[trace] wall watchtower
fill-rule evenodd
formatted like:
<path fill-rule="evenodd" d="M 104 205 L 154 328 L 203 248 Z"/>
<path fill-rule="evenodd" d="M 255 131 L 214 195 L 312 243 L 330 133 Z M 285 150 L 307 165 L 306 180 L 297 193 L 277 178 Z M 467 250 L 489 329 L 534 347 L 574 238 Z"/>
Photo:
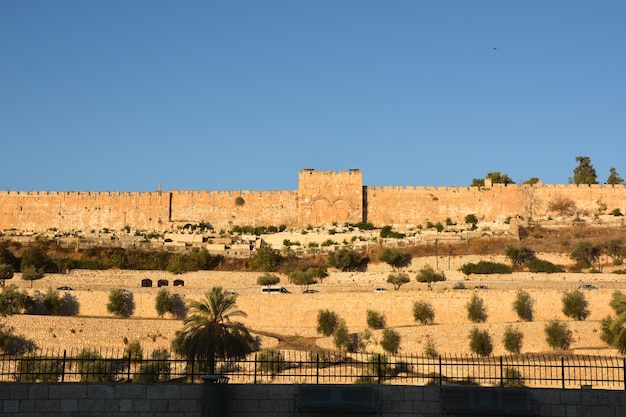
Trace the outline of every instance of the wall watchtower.
<path fill-rule="evenodd" d="M 321 226 L 325 224 L 336 222 L 341 223 L 358 223 L 363 221 L 363 187 L 362 174 L 359 169 L 352 169 L 338 172 L 330 171 L 317 171 L 313 169 L 304 169 L 299 172 L 298 205 L 298 220 L 300 225 Z"/>

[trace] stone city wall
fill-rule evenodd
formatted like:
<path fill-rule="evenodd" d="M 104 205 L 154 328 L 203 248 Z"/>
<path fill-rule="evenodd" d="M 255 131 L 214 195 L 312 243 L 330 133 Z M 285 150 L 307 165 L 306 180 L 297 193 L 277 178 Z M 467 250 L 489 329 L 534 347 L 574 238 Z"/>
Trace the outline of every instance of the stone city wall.
<path fill-rule="evenodd" d="M 621 213 L 626 213 L 626 187 L 622 185 L 544 185 L 528 186 L 494 184 L 488 187 L 368 187 L 366 196 L 367 204 L 367 220 L 375 225 L 396 224 L 422 224 L 428 221 L 434 222 L 443 221 L 448 217 L 454 221 L 461 223 L 466 215 L 475 214 L 480 221 L 504 221 L 507 217 L 516 216 L 539 218 L 549 215 L 555 217 L 556 213 L 548 211 L 549 204 L 557 198 L 565 198 L 573 200 L 576 204 L 577 209 L 585 211 L 590 215 L 597 213 L 601 203 L 606 205 L 607 213 L 619 207 Z"/>
<path fill-rule="evenodd" d="M 0 415 L 8 417 L 86 416 L 117 417 L 127 416 L 146 417 L 152 416 L 173 417 L 187 417 L 203 415 L 214 415 L 215 404 L 205 398 L 220 402 L 225 409 L 225 415 L 232 417 L 294 417 L 294 400 L 297 385 L 232 384 L 207 386 L 202 384 L 170 383 L 153 384 L 127 383 L 30 383 L 0 384 Z M 626 392 L 589 389 L 582 390 L 532 389 L 531 395 L 539 403 L 539 415 L 546 417 L 617 417 L 626 415 Z M 380 417 L 438 417 L 442 415 L 440 390 L 439 386 L 399 386 L 381 385 L 377 387 L 381 408 Z"/>
<path fill-rule="evenodd" d="M 549 214 L 548 205 L 556 198 L 566 198 L 574 200 L 578 209 L 594 215 L 603 203 L 609 212 L 617 208 L 626 213 L 626 187 L 622 185 L 542 185 L 528 186 L 495 184 L 482 187 L 363 187 L 361 171 L 333 172 L 302 170 L 299 175 L 299 189 L 292 191 L 176 191 L 136 192 L 0 192 L 0 230 L 43 231 L 53 228 L 63 231 L 120 230 L 126 226 L 141 230 L 155 231 L 174 230 L 188 224 L 208 223 L 216 230 L 228 230 L 235 225 L 304 227 L 347 222 L 353 223 L 368 221 L 379 227 L 387 224 L 400 225 L 415 225 L 449 219 L 462 224 L 466 215 L 474 214 L 483 222 L 501 221 L 513 216 L 540 218 Z"/>

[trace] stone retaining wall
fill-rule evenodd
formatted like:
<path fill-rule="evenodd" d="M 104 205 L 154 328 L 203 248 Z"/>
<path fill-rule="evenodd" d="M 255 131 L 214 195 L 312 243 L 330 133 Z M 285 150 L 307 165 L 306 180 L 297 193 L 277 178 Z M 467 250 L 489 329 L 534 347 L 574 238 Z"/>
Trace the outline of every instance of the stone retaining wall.
<path fill-rule="evenodd" d="M 49 417 L 64 416 L 85 417 L 89 416 L 110 417 L 192 417 L 201 416 L 203 411 L 203 390 L 206 386 L 198 384 L 117 384 L 78 383 L 54 384 L 43 383 L 31 384 L 12 384 L 0 384 L 0 415 L 7 417 Z M 626 391 L 532 389 L 533 395 L 540 405 L 540 416 L 545 417 L 618 417 L 626 415 Z M 225 387 L 227 415 L 231 417 L 293 417 L 293 401 L 296 389 L 296 385 L 248 385 L 230 384 Z M 382 410 L 382 417 L 441 417 L 440 389 L 436 386 L 394 386 L 382 385 L 378 387 Z"/>

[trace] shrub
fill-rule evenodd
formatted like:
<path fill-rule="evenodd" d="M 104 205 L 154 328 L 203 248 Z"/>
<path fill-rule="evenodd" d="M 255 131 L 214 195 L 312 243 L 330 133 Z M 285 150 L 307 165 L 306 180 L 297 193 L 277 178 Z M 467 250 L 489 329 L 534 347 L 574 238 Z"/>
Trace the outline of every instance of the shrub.
<path fill-rule="evenodd" d="M 327 310 L 319 310 L 317 317 L 317 333 L 327 337 L 333 334 L 337 327 L 339 321 L 337 315 L 333 311 Z"/>
<path fill-rule="evenodd" d="M 351 249 L 347 248 L 342 248 L 328 254 L 328 266 L 333 267 L 339 269 L 343 271 L 348 271 L 357 269 L 364 263 L 365 259 L 361 254 Z"/>
<path fill-rule="evenodd" d="M 416 301 L 413 305 L 413 314 L 415 321 L 419 322 L 424 325 L 428 324 L 432 324 L 434 321 L 435 314 L 431 304 L 425 301 Z"/>
<path fill-rule="evenodd" d="M 503 337 L 503 343 L 505 350 L 512 353 L 519 354 L 521 350 L 523 335 L 518 329 L 516 329 L 509 325 L 505 329 Z"/>
<path fill-rule="evenodd" d="M 143 358 L 143 352 L 140 341 L 134 341 L 129 343 L 126 347 L 124 351 L 124 357 L 129 359 L 133 362 L 140 362 Z"/>
<path fill-rule="evenodd" d="M 578 266 L 587 268 L 593 265 L 597 261 L 599 257 L 602 249 L 598 246 L 594 246 L 591 242 L 587 241 L 578 241 L 574 246 L 570 254 L 570 259 L 575 260 Z"/>
<path fill-rule="evenodd" d="M 580 321 L 584 320 L 588 317 L 590 313 L 588 309 L 588 303 L 585 298 L 584 294 L 578 290 L 574 290 L 565 293 L 562 297 L 562 311 L 566 316 Z"/>
<path fill-rule="evenodd" d="M 109 301 L 106 306 L 108 312 L 113 315 L 119 317 L 129 317 L 134 313 L 135 306 L 132 294 L 128 291 L 121 289 L 112 289 L 109 293 Z"/>
<path fill-rule="evenodd" d="M 169 356 L 168 354 L 167 357 L 161 358 L 153 358 L 153 360 L 145 361 L 141 363 L 139 370 L 134 376 L 133 380 L 139 383 L 154 383 L 168 380 L 171 372 L 170 363 L 168 360 Z"/>
<path fill-rule="evenodd" d="M 405 235 L 401 233 L 393 231 L 392 226 L 386 225 L 381 228 L 380 233 L 380 237 L 384 239 L 387 238 L 393 238 L 400 239 L 405 237 Z"/>
<path fill-rule="evenodd" d="M 464 264 L 459 270 L 466 275 L 475 274 L 511 274 L 513 270 L 509 266 L 504 264 L 485 261 L 479 261 L 477 264 L 471 263 Z"/>
<path fill-rule="evenodd" d="M 532 321 L 533 317 L 533 306 L 534 302 L 528 292 L 520 288 L 517 292 L 516 297 L 513 303 L 513 309 L 521 320 L 526 321 Z"/>
<path fill-rule="evenodd" d="M 446 280 L 444 272 L 437 272 L 429 265 L 427 265 L 421 268 L 416 277 L 417 282 L 423 283 L 426 282 L 430 283 L 431 282 L 445 281 Z"/>
<path fill-rule="evenodd" d="M 280 371 L 286 368 L 286 364 L 282 353 L 274 349 L 263 349 L 258 353 L 257 360 L 260 365 L 261 372 L 269 373 L 273 379 Z"/>
<path fill-rule="evenodd" d="M 368 378 L 360 381 L 362 383 L 373 383 L 387 379 L 393 375 L 393 369 L 387 356 L 382 354 L 373 354 L 369 359 L 367 365 L 367 372 Z"/>
<path fill-rule="evenodd" d="M 467 316 L 469 320 L 475 323 L 482 322 L 486 321 L 487 316 L 485 307 L 483 299 L 476 294 L 474 294 L 470 300 L 466 305 L 467 312 Z"/>
<path fill-rule="evenodd" d="M 534 259 L 526 263 L 529 271 L 535 273 L 553 273 L 564 272 L 564 269 L 560 266 L 554 264 L 548 261 L 538 259 Z"/>
<path fill-rule="evenodd" d="M 481 356 L 488 356 L 492 353 L 493 347 L 490 336 L 487 331 L 482 331 L 477 328 L 473 328 L 471 331 L 469 336 L 470 340 L 470 350 L 474 353 Z"/>
<path fill-rule="evenodd" d="M 505 248 L 504 253 L 512 262 L 515 265 L 522 265 L 529 261 L 535 259 L 535 253 L 530 249 L 524 246 L 519 246 L 507 245 Z"/>
<path fill-rule="evenodd" d="M 163 288 L 158 291 L 155 301 L 155 306 L 157 313 L 159 317 L 163 317 L 164 315 L 172 310 L 172 303 L 169 291 Z"/>
<path fill-rule="evenodd" d="M 504 378 L 503 385 L 506 387 L 525 387 L 524 381 L 519 369 L 506 367 L 504 370 L 503 380 Z"/>
<path fill-rule="evenodd" d="M 251 264 L 252 269 L 265 272 L 272 272 L 276 270 L 281 263 L 282 263 L 283 259 L 279 252 L 273 249 L 269 246 L 262 246 L 257 249 L 253 257 Z"/>
<path fill-rule="evenodd" d="M 466 289 L 466 286 L 464 282 L 462 281 L 458 281 L 453 285 L 453 289 L 457 290 L 461 290 Z"/>
<path fill-rule="evenodd" d="M 0 294 L 0 316 L 6 316 L 21 313 L 24 308 L 28 296 L 24 289 L 21 293 L 15 284 L 4 286 Z"/>
<path fill-rule="evenodd" d="M 561 216 L 571 216 L 575 213 L 576 209 L 576 203 L 571 199 L 567 197 L 561 197 L 557 197 L 548 204 L 548 210 L 556 212 Z"/>
<path fill-rule="evenodd" d="M 568 328 L 566 324 L 558 321 L 559 320 L 553 320 L 546 324 L 544 330 L 546 337 L 546 341 L 551 348 L 563 350 L 568 349 L 571 343 L 572 339 L 572 332 Z"/>
<path fill-rule="evenodd" d="M 434 342 L 431 337 L 427 337 L 424 347 L 424 355 L 429 358 L 434 358 L 439 356 Z"/>
<path fill-rule="evenodd" d="M 346 325 L 343 319 L 337 326 L 333 334 L 333 342 L 336 348 L 340 350 L 353 351 L 356 347 Z"/>
<path fill-rule="evenodd" d="M 611 330 L 611 325 L 614 319 L 609 315 L 605 317 L 600 321 L 600 339 L 609 346 L 613 344 L 616 334 Z"/>
<path fill-rule="evenodd" d="M 385 326 L 385 319 L 384 315 L 376 311 L 367 309 L 367 314 L 367 319 L 366 319 L 368 327 L 375 330 L 379 329 L 383 329 Z"/>
<path fill-rule="evenodd" d="M 265 273 L 257 278 L 257 284 L 259 285 L 266 286 L 275 285 L 279 283 L 280 279 L 277 275 L 269 273 Z"/>
<path fill-rule="evenodd" d="M 378 254 L 378 260 L 382 262 L 386 263 L 395 269 L 398 269 L 405 266 L 409 264 L 411 260 L 411 255 L 398 248 L 392 248 L 386 247 Z"/>
<path fill-rule="evenodd" d="M 37 280 L 43 278 L 44 274 L 44 270 L 43 268 L 39 268 L 39 269 L 34 266 L 27 266 L 22 268 L 22 273 L 21 278 L 24 280 L 32 281 Z"/>
<path fill-rule="evenodd" d="M 113 362 L 103 359 L 99 353 L 89 349 L 85 348 L 76 356 L 78 373 L 81 375 L 81 382 L 112 382 L 114 379 L 114 375 Z"/>
<path fill-rule="evenodd" d="M 57 359 L 53 359 L 43 358 L 34 354 L 30 354 L 22 357 L 18 364 L 18 381 L 22 383 L 33 382 L 58 382 L 62 372 L 62 368 L 63 364 L 61 360 Z"/>
<path fill-rule="evenodd" d="M 382 334 L 382 338 L 380 344 L 384 351 L 394 354 L 398 351 L 400 344 L 400 335 L 395 331 L 391 329 L 385 329 Z"/>
<path fill-rule="evenodd" d="M 61 315 L 62 307 L 62 300 L 58 292 L 58 291 L 49 288 L 46 293 L 43 297 L 43 304 L 45 308 L 47 314 L 57 316 Z"/>

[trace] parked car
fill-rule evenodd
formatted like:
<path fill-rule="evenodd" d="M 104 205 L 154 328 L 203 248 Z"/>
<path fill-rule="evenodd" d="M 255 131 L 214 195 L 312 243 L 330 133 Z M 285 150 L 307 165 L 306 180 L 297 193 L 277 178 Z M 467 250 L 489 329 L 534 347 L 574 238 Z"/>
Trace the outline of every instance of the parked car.
<path fill-rule="evenodd" d="M 483 285 L 478 285 L 474 288 L 477 290 L 487 290 L 488 288 L 487 286 Z"/>
<path fill-rule="evenodd" d="M 62 287 L 58 287 L 57 290 L 62 291 L 72 291 L 73 289 L 72 287 L 66 286 L 60 286 Z"/>
<path fill-rule="evenodd" d="M 579 286 L 579 289 L 584 290 L 595 290 L 599 288 L 595 286 L 590 284 L 583 284 Z"/>
<path fill-rule="evenodd" d="M 384 288 L 376 288 L 372 291 L 375 293 L 382 293 L 388 291 Z"/>

